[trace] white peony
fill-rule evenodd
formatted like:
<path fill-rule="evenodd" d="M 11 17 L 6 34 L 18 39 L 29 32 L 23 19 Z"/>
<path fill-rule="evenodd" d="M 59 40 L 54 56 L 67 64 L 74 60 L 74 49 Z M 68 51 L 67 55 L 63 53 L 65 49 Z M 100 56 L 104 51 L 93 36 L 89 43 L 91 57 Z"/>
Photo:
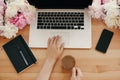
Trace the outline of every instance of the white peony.
<path fill-rule="evenodd" d="M 116 27 L 120 27 L 120 17 L 119 8 L 120 8 L 116 3 L 116 1 L 110 1 L 110 2 L 105 4 L 104 7 L 106 13 L 106 17 L 104 18 L 105 22 L 107 25 L 107 26 L 112 28 L 113 27 L 118 28 Z"/>
<path fill-rule="evenodd" d="M 28 0 L 7 0 L 6 2 L 6 6 L 5 9 L 6 7 L 5 12 L 5 24 L 3 27 L 3 21 L 4 23 L 3 16 L 4 12 L 3 7 L 0 6 L 0 36 L 5 36 L 3 37 L 10 38 L 15 37 L 17 32 L 18 32 L 18 26 L 16 26 L 10 23 L 10 20 L 17 16 L 19 11 L 20 12 L 25 16 L 25 19 L 27 23 L 25 24 L 31 24 L 35 17 L 36 12 L 36 8 L 30 5 L 27 1 Z M 21 19 L 23 18 L 18 18 Z"/>
<path fill-rule="evenodd" d="M 13 4 L 13 2 L 9 4 L 7 4 L 7 7 L 5 16 L 7 20 L 10 18 L 15 17 L 13 16 L 17 15 L 17 13 L 19 9 L 16 4 Z"/>
<path fill-rule="evenodd" d="M 16 14 L 17 16 L 18 11 L 19 11 L 26 5 L 24 1 L 25 0 L 14 0 L 16 1 L 7 2 L 6 16 L 7 19 L 14 17 Z"/>
<path fill-rule="evenodd" d="M 34 20 L 36 11 L 36 8 L 32 6 L 25 0 L 17 0 L 7 3 L 6 15 L 6 19 L 8 22 L 8 20 L 16 15 L 17 15 L 18 11 L 23 13 L 25 17 L 28 24 L 29 24 L 33 21 L 31 20 Z M 18 3 L 19 3 L 19 4 L 18 5 Z"/>
<path fill-rule="evenodd" d="M 106 15 L 104 14 L 103 10 L 104 12 L 103 6 L 95 3 L 93 3 L 92 6 L 89 6 L 89 14 L 94 18 L 98 18 L 96 19 L 102 18 Z"/>
<path fill-rule="evenodd" d="M 20 4 L 18 5 L 21 11 L 21 13 L 22 11 L 25 16 L 26 20 L 28 24 L 31 24 L 32 20 L 34 20 L 36 12 L 36 8 L 35 7 L 30 5 L 27 1 L 23 0 L 15 0 L 17 1 L 15 2 Z"/>
<path fill-rule="evenodd" d="M 119 27 L 120 29 L 120 17 L 116 17 L 112 18 L 106 17 L 105 20 L 106 25 L 110 28 L 114 28 L 112 27 L 118 28 Z"/>
<path fill-rule="evenodd" d="M 1 36 L 6 36 L 4 37 L 11 39 L 9 38 L 15 37 L 17 32 L 18 32 L 18 28 L 14 25 L 13 25 L 8 22 L 4 27 L 3 25 L 1 29 L 3 30 L 3 33 L 1 33 Z"/>

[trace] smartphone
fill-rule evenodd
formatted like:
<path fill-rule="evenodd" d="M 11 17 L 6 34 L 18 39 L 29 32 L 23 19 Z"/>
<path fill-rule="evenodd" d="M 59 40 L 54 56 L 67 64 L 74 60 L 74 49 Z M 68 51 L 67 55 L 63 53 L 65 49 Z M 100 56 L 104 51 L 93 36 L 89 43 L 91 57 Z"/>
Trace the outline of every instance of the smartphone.
<path fill-rule="evenodd" d="M 105 28 L 102 32 L 100 37 L 96 46 L 96 50 L 100 51 L 101 52 L 106 53 L 106 52 L 108 48 L 114 33 L 113 32 L 106 29 Z"/>

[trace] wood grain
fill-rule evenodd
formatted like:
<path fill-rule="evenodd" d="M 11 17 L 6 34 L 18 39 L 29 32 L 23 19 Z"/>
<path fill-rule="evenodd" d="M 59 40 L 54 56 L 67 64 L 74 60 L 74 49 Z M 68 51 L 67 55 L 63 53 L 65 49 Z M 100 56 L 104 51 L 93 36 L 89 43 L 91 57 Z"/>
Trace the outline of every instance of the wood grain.
<path fill-rule="evenodd" d="M 103 22 L 98 20 L 92 19 L 92 48 L 90 49 L 65 49 L 63 54 L 56 64 L 53 70 L 51 75 L 50 80 L 70 80 L 71 72 L 72 71 L 66 71 L 62 69 L 61 64 L 61 58 L 65 56 L 66 55 L 71 55 L 75 58 L 76 64 L 75 66 L 78 67 L 80 67 L 84 75 L 82 80 L 120 80 L 120 30 L 118 29 L 109 29 Z M 35 80 L 43 65 L 46 57 L 45 51 L 47 50 L 45 49 L 31 49 L 37 59 L 37 63 L 34 65 L 33 65 L 22 72 L 18 74 L 16 72 L 8 57 L 4 51 L 2 47 L 2 45 L 11 40 L 12 39 L 7 39 L 3 37 L 0 37 L 0 80 Z M 107 29 L 113 31 L 114 33 L 114 35 L 111 42 L 109 46 L 109 48 L 106 54 L 104 54 L 95 50 L 95 47 L 97 43 L 101 33 L 103 29 Z M 21 34 L 27 42 L 28 44 L 29 30 L 29 26 L 26 26 L 22 31 L 21 29 L 17 35 Z"/>

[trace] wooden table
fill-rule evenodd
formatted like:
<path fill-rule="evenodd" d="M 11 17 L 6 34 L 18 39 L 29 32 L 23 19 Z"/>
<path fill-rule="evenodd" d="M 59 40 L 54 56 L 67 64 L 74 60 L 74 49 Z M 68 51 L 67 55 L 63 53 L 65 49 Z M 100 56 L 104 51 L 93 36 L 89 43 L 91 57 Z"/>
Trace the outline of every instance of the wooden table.
<path fill-rule="evenodd" d="M 82 71 L 84 76 L 82 80 L 120 80 L 120 30 L 118 29 L 109 29 L 103 22 L 98 20 L 92 19 L 92 48 L 90 49 L 65 49 L 63 54 L 56 64 L 51 75 L 50 80 L 70 80 L 71 73 L 70 71 L 66 71 L 61 68 L 61 58 L 66 55 L 71 55 L 75 58 L 76 62 L 76 66 L 81 68 Z M 4 51 L 2 47 L 2 45 L 9 41 L 11 39 L 6 39 L 2 37 L 0 37 L 0 80 L 36 80 L 36 78 L 42 67 L 44 63 L 46 56 L 45 51 L 47 50 L 45 49 L 31 49 L 37 59 L 37 64 L 34 65 L 25 70 L 21 73 L 17 74 L 9 59 Z M 95 50 L 95 47 L 97 43 L 101 33 L 104 28 L 108 29 L 114 32 L 114 35 L 111 42 L 109 46 L 109 48 L 106 54 L 104 54 Z M 29 30 L 29 25 L 22 30 L 21 29 L 17 35 L 21 34 L 25 39 L 27 42 L 28 44 Z"/>

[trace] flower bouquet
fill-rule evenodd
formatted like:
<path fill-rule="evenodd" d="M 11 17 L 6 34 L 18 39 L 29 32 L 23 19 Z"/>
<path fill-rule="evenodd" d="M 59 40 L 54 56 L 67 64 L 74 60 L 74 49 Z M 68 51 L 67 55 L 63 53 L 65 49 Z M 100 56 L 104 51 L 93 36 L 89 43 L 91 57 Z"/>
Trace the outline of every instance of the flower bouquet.
<path fill-rule="evenodd" d="M 25 0 L 16 0 L 11 2 L 7 1 L 6 2 L 5 4 L 4 1 L 5 0 L 0 0 L 0 36 L 5 36 L 3 37 L 10 38 L 15 37 L 17 32 L 21 29 L 22 29 L 27 25 L 31 24 L 34 19 L 36 11 L 36 8 L 32 6 Z"/>
<path fill-rule="evenodd" d="M 105 24 L 109 27 L 114 28 L 112 27 L 119 28 L 120 28 L 120 0 L 96 0 L 91 4 L 93 5 L 89 6 L 89 13 L 93 18 L 100 19 L 104 20 Z"/>

